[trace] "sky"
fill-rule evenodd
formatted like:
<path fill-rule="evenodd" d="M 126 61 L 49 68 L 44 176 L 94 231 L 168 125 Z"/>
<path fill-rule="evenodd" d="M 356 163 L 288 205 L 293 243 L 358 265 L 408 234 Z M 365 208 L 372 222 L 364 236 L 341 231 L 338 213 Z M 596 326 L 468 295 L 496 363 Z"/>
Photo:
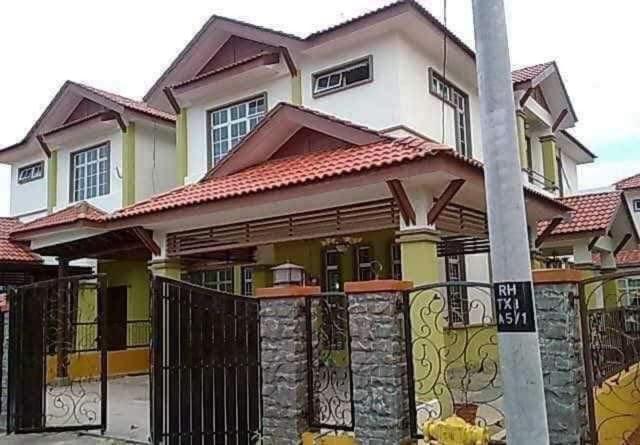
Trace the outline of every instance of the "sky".
<path fill-rule="evenodd" d="M 212 14 L 223 15 L 303 36 L 389 3 L 390 0 L 327 0 L 312 8 L 310 3 L 297 0 L 172 1 L 156 0 L 112 0 L 105 2 L 67 0 L 47 1 L 22 0 L 17 2 L 2 2 L 0 10 L 0 89 L 2 96 L 0 111 L 0 148 L 21 140 L 66 79 L 71 79 L 135 98 L 141 98 L 184 46 Z M 598 156 L 596 163 L 579 168 L 579 185 L 584 189 L 602 187 L 622 178 L 640 172 L 640 93 L 637 88 L 637 76 L 640 66 L 636 45 L 640 38 L 637 20 L 640 15 L 640 2 L 629 0 L 506 0 L 512 66 L 517 67 L 553 60 L 557 62 L 580 121 L 572 132 Z M 473 29 L 471 0 L 447 0 L 447 25 L 473 48 Z M 9 213 L 9 168 L 0 164 L 0 216 Z M 425 7 L 442 20 L 444 0 L 419 0 Z"/>

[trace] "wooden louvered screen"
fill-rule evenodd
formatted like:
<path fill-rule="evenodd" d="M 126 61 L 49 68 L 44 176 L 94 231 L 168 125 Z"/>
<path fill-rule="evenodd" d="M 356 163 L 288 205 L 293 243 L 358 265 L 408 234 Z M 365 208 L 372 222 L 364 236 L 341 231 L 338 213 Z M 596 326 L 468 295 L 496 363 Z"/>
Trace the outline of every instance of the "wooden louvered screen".
<path fill-rule="evenodd" d="M 287 241 L 350 234 L 399 227 L 398 209 L 392 198 L 373 201 L 326 209 L 312 211 L 214 227 L 209 227 L 167 234 L 167 253 L 171 256 L 192 255 Z"/>

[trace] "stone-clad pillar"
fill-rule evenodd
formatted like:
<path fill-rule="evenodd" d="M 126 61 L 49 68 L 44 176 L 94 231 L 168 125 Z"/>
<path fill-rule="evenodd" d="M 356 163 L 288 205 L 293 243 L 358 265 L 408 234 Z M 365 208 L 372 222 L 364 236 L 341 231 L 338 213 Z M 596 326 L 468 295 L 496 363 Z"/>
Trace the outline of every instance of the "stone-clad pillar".
<path fill-rule="evenodd" d="M 354 429 L 356 438 L 361 445 L 395 445 L 402 443 L 410 437 L 408 394 L 408 380 L 402 305 L 403 291 L 412 287 L 412 282 L 387 280 L 345 283 L 345 291 L 348 297 L 351 340 L 351 362 L 353 378 L 354 410 Z"/>
<path fill-rule="evenodd" d="M 297 445 L 303 433 L 308 430 L 308 409 L 306 329 L 305 296 L 319 294 L 321 289 L 315 287 L 285 287 L 281 288 L 256 288 L 256 295 L 260 300 L 261 358 L 262 373 L 263 441 L 264 445 Z"/>
<path fill-rule="evenodd" d="M 582 433 L 588 430 L 588 422 L 586 414 L 585 370 L 583 364 L 581 331 L 580 326 L 580 307 L 578 297 L 578 284 L 582 277 L 582 271 L 567 269 L 547 269 L 534 272 L 536 310 L 546 397 L 547 412 L 551 443 L 555 445 L 580 445 Z"/>

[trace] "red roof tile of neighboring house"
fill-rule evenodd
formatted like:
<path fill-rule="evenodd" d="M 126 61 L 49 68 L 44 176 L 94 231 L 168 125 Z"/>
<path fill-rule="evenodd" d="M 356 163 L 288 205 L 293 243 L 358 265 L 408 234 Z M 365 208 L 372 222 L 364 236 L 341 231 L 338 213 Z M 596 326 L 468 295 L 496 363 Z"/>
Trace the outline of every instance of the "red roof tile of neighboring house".
<path fill-rule="evenodd" d="M 17 262 L 38 263 L 42 261 L 39 256 L 31 252 L 29 248 L 24 243 L 14 242 L 9 239 L 10 233 L 17 228 L 23 225 L 17 218 L 0 218 L 0 263 L 12 263 Z"/>
<path fill-rule="evenodd" d="M 622 180 L 614 184 L 617 190 L 626 190 L 640 188 L 640 174 L 638 174 Z"/>
<path fill-rule="evenodd" d="M 521 68 L 516 70 L 512 71 L 512 82 L 515 84 L 526 82 L 532 80 L 543 72 L 549 67 L 553 65 L 556 62 L 548 62 Z"/>
<path fill-rule="evenodd" d="M 462 157 L 447 146 L 410 137 L 396 140 L 386 140 L 370 144 L 321 151 L 269 161 L 228 176 L 208 179 L 199 183 L 191 184 L 151 198 L 120 210 L 106 217 L 106 219 L 117 219 L 194 205 L 322 180 L 343 175 L 365 171 L 428 157 L 442 152 L 480 167 L 480 162 Z"/>
<path fill-rule="evenodd" d="M 79 87 L 90 91 L 116 103 L 126 108 L 152 116 L 171 121 L 175 121 L 176 117 L 172 114 L 152 107 L 144 102 L 132 99 L 113 93 L 109 92 L 87 85 L 76 82 L 71 82 Z"/>
<path fill-rule="evenodd" d="M 573 209 L 570 213 L 570 218 L 566 221 L 558 225 L 553 231 L 551 235 L 561 235 L 577 233 L 594 232 L 608 230 L 612 222 L 622 201 L 620 192 L 606 192 L 593 194 L 579 195 L 559 199 L 559 201 Z M 543 221 L 538 224 L 538 234 L 542 233 L 549 223 L 549 221 Z"/>
<path fill-rule="evenodd" d="M 80 202 L 44 217 L 33 220 L 18 227 L 11 231 L 12 235 L 23 233 L 46 228 L 71 224 L 78 222 L 92 222 L 99 223 L 107 213 L 97 208 L 86 202 L 82 201 Z"/>
<path fill-rule="evenodd" d="M 640 249 L 635 250 L 621 251 L 616 257 L 616 262 L 618 266 L 624 266 L 628 267 L 635 266 L 640 266 Z"/>

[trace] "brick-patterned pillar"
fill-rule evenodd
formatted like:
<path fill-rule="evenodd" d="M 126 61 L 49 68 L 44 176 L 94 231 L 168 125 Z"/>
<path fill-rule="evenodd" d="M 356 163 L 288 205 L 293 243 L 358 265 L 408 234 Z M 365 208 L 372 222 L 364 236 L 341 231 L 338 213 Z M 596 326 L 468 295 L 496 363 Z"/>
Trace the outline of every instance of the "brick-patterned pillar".
<path fill-rule="evenodd" d="M 403 291 L 412 287 L 412 282 L 387 280 L 344 283 L 349 305 L 349 320 L 351 336 L 351 362 L 353 377 L 354 411 L 354 426 L 356 438 L 361 445 L 396 445 L 410 438 L 409 417 L 407 359 L 405 352 L 404 322 L 402 307 Z"/>
<path fill-rule="evenodd" d="M 578 298 L 578 284 L 582 277 L 582 271 L 567 269 L 547 269 L 534 271 L 536 311 L 544 379 L 548 421 L 551 442 L 555 445 L 580 445 L 582 436 L 588 429 L 586 403 L 585 372 L 583 362 L 580 322 L 580 306 Z"/>
<path fill-rule="evenodd" d="M 285 287 L 281 288 L 256 288 L 256 295 L 260 300 L 261 355 L 262 377 L 262 405 L 263 443 L 270 445 L 297 445 L 300 441 L 302 433 L 308 430 L 307 346 L 306 332 L 305 296 L 319 294 L 321 289 L 315 287 Z"/>

